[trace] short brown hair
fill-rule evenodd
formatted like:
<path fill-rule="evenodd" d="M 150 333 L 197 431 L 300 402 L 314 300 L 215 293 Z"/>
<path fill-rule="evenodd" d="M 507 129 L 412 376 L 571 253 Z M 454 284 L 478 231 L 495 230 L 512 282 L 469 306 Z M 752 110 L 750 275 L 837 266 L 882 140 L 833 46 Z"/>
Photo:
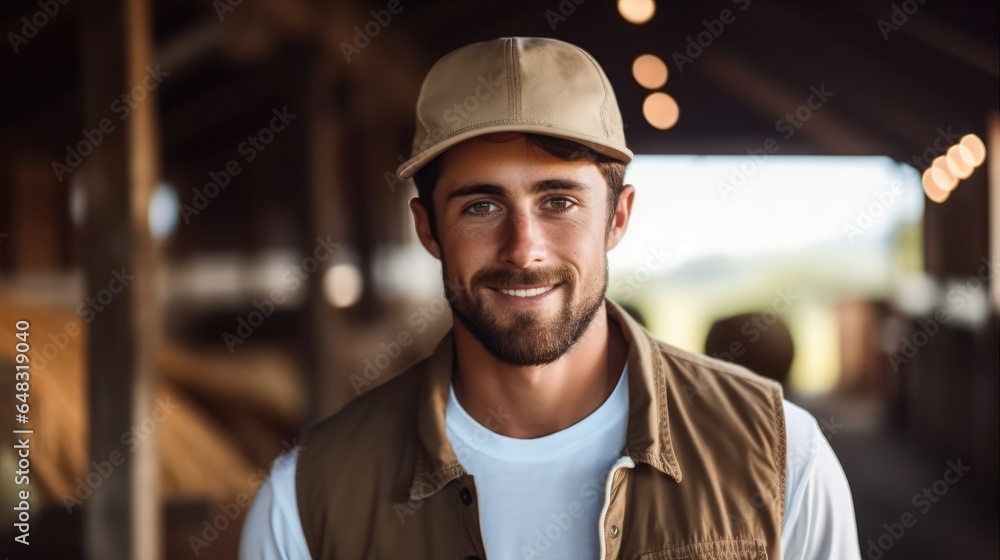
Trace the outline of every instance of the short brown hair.
<path fill-rule="evenodd" d="M 608 212 L 606 228 L 610 229 L 619 195 L 623 189 L 626 164 L 618 160 L 608 157 L 574 141 L 553 137 L 529 133 L 525 135 L 529 143 L 564 161 L 576 161 L 585 160 L 594 162 L 609 186 L 608 201 Z M 436 237 L 436 216 L 432 195 L 440 174 L 440 155 L 429 162 L 416 173 L 413 178 L 417 188 L 419 200 L 428 213 L 432 234 Z"/>

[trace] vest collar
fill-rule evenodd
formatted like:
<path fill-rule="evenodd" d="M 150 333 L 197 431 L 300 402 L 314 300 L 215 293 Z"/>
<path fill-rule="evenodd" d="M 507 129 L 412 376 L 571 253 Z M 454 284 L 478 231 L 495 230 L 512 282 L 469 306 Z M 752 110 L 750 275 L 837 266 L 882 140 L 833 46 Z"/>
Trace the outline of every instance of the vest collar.
<path fill-rule="evenodd" d="M 637 462 L 644 463 L 680 482 L 681 472 L 671 441 L 668 419 L 665 361 L 654 340 L 627 312 L 610 300 L 606 300 L 608 319 L 618 324 L 628 344 L 629 415 L 625 448 L 622 453 Z M 416 451 L 414 477 L 409 492 L 410 500 L 418 501 L 431 496 L 452 480 L 468 474 L 459 462 L 447 436 L 445 418 L 454 361 L 454 334 L 450 330 L 440 342 L 426 363 L 419 386 L 417 417 L 417 430 L 420 444 Z"/>
<path fill-rule="evenodd" d="M 682 478 L 680 467 L 673 448 L 668 418 L 667 364 L 657 343 L 645 329 L 622 308 L 610 300 L 606 300 L 609 320 L 614 321 L 619 325 L 629 348 L 627 360 L 629 376 L 629 417 L 624 454 L 636 461 L 648 465 L 680 482 Z"/>

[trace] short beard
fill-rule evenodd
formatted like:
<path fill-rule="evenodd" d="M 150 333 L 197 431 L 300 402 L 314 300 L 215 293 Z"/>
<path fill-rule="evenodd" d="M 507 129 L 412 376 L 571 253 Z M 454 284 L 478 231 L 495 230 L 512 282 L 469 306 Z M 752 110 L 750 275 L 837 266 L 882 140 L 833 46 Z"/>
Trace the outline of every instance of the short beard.
<path fill-rule="evenodd" d="M 474 302 L 471 295 L 488 286 L 547 284 L 561 283 L 567 294 L 572 294 L 576 286 L 572 274 L 566 269 L 552 268 L 528 271 L 481 270 L 471 278 L 469 294 L 463 287 L 455 287 L 444 277 L 445 295 L 455 315 L 486 349 L 499 360 L 513 366 L 522 367 L 545 365 L 556 361 L 572 348 L 587 330 L 603 305 L 608 283 L 608 262 L 605 254 L 603 275 L 600 282 L 590 282 L 588 278 L 582 280 L 582 291 L 575 295 L 579 302 L 567 300 L 555 318 L 539 320 L 537 313 L 513 308 L 500 313 L 490 313 L 485 309 L 483 301 Z M 447 267 L 442 263 L 443 272 Z"/>

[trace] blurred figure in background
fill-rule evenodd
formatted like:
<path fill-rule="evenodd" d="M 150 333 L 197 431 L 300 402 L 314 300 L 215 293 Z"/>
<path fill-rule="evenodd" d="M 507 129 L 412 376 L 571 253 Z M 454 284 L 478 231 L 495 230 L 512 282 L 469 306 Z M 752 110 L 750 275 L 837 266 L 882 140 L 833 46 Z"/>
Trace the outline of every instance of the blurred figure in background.
<path fill-rule="evenodd" d="M 744 332 L 761 314 L 740 314 L 717 320 L 711 327 L 705 341 L 705 353 L 710 356 L 732 362 L 780 383 L 787 393 L 789 389 L 789 378 L 794 355 L 794 345 L 790 331 L 785 323 L 779 317 L 765 329 L 757 329 L 760 338 L 751 343 L 745 343 L 746 337 Z"/>

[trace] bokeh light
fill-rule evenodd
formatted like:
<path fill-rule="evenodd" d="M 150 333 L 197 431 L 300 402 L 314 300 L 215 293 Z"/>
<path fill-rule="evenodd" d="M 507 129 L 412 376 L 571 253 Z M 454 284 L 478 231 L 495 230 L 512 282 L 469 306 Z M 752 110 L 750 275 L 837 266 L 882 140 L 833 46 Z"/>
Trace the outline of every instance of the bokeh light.
<path fill-rule="evenodd" d="M 668 129 L 674 126 L 679 118 L 679 107 L 677 103 L 670 95 L 660 92 L 649 94 L 643 104 L 643 114 L 649 124 L 655 128 L 662 130 Z"/>
<path fill-rule="evenodd" d="M 323 281 L 324 296 L 331 306 L 341 308 L 350 307 L 359 301 L 363 290 L 363 279 L 359 269 L 354 263 L 340 263 L 334 265 L 327 270 Z"/>
<path fill-rule="evenodd" d="M 956 144 L 947 150 L 945 157 L 948 170 L 957 178 L 963 180 L 969 177 L 974 170 L 973 162 L 974 160 L 970 150 L 960 144 Z"/>
<path fill-rule="evenodd" d="M 619 0 L 618 5 L 619 12 L 623 19 L 634 24 L 642 24 L 648 22 L 653 16 L 656 10 L 656 6 L 654 0 Z"/>
<path fill-rule="evenodd" d="M 163 240 L 168 237 L 176 228 L 178 221 L 180 202 L 176 191 L 170 184 L 160 183 L 155 188 L 149 201 L 148 214 L 148 221 L 151 233 L 155 239 Z"/>
<path fill-rule="evenodd" d="M 949 169 L 947 163 L 947 158 L 944 156 L 939 156 L 931 163 L 931 176 L 934 180 L 935 184 L 942 189 L 949 192 L 955 189 L 958 183 L 958 179 Z"/>
<path fill-rule="evenodd" d="M 935 177 L 941 175 L 940 170 L 932 166 L 926 169 L 922 177 L 922 181 L 923 189 L 927 197 L 934 202 L 938 203 L 942 203 L 948 198 L 950 191 L 943 188 L 936 180 L 940 177 Z"/>
<path fill-rule="evenodd" d="M 976 134 L 968 134 L 961 138 L 959 144 L 968 149 L 973 158 L 972 165 L 976 167 L 980 166 L 985 161 L 986 153 L 986 147 L 983 141 Z"/>
<path fill-rule="evenodd" d="M 643 54 L 636 58 L 632 66 L 632 70 L 634 78 L 640 85 L 648 89 L 655 90 L 665 85 L 668 79 L 668 70 L 666 64 L 660 58 L 655 55 L 649 54 Z"/>

